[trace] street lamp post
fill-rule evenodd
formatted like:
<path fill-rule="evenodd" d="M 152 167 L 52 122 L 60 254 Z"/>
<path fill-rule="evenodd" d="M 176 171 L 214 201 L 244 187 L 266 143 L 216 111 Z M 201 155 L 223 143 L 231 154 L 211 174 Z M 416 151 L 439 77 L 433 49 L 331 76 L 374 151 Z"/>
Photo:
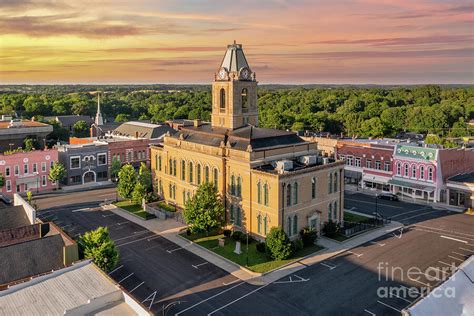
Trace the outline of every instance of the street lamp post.
<path fill-rule="evenodd" d="M 376 217 L 377 219 L 379 215 L 378 212 L 378 194 L 376 194 L 375 197 L 375 211 Z"/>
<path fill-rule="evenodd" d="M 118 202 L 118 192 L 117 188 L 118 180 L 117 176 L 115 177 L 116 187 L 116 195 L 115 193 L 116 197 L 116 202 Z"/>

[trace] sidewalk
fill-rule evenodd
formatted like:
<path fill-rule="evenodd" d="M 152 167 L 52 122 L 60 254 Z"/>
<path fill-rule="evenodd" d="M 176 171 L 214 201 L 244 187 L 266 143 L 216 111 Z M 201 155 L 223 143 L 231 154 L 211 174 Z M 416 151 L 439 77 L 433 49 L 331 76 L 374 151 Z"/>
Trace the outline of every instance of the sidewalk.
<path fill-rule="evenodd" d="M 141 220 L 125 211 L 112 205 L 107 205 L 102 208 L 109 210 L 118 215 L 146 228 L 155 233 L 160 235 L 193 253 L 207 261 L 212 263 L 240 279 L 254 285 L 263 285 L 268 284 L 302 269 L 320 262 L 345 251 L 358 246 L 400 228 L 403 224 L 393 221 L 389 224 L 383 227 L 357 236 L 342 243 L 323 237 L 318 239 L 318 244 L 326 248 L 296 262 L 290 264 L 281 268 L 262 275 L 258 273 L 254 273 L 195 244 L 176 235 L 186 226 L 172 219 L 165 220 L 153 219 L 147 221 Z"/>

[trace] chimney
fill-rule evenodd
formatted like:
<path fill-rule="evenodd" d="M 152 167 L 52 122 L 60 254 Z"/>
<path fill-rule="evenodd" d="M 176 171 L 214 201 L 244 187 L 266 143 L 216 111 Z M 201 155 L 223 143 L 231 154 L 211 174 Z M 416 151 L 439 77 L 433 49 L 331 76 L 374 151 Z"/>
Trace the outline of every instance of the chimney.
<path fill-rule="evenodd" d="M 198 127 L 201 126 L 201 120 L 199 119 L 195 119 L 194 122 L 194 127 Z"/>

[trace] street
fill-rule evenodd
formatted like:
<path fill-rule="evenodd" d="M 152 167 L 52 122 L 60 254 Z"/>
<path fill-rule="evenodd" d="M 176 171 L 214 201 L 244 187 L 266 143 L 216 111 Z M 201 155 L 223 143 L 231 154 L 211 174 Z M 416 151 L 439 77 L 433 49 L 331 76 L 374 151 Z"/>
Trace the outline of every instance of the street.
<path fill-rule="evenodd" d="M 383 215 L 405 224 L 404 228 L 354 248 L 271 283 L 260 286 L 252 285 L 237 279 L 228 273 L 160 236 L 111 212 L 98 209 L 99 203 L 116 198 L 114 188 L 93 191 L 45 196 L 35 200 L 41 210 L 38 214 L 41 219 L 54 221 L 74 237 L 99 226 L 109 226 L 111 237 L 120 249 L 120 263 L 109 275 L 153 312 L 160 313 L 163 307 L 170 303 L 169 314 L 186 315 L 399 315 L 401 310 L 446 278 L 469 256 L 474 254 L 474 216 L 428 208 L 415 204 L 377 200 L 378 208 Z M 373 197 L 355 194 L 346 197 L 346 208 L 369 214 L 375 210 Z M 410 268 L 418 270 L 416 277 L 409 275 Z"/>

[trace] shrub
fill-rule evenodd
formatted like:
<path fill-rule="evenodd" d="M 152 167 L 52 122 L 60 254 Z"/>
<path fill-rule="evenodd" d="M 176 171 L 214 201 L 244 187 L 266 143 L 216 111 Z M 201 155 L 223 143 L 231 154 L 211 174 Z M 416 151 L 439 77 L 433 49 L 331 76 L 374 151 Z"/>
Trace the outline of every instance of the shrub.
<path fill-rule="evenodd" d="M 296 252 L 303 249 L 304 245 L 302 240 L 298 239 L 294 241 L 293 242 L 293 250 Z"/>
<path fill-rule="evenodd" d="M 187 236 L 191 236 L 192 232 L 191 229 L 188 228 L 186 231 Z"/>
<path fill-rule="evenodd" d="M 268 253 L 273 259 L 278 260 L 282 260 L 287 258 L 291 255 L 292 251 L 292 245 L 282 228 L 278 227 L 273 227 L 267 236 L 266 241 L 266 248 Z"/>
<path fill-rule="evenodd" d="M 240 241 L 242 233 L 243 232 L 238 231 L 234 231 L 232 235 L 232 238 L 236 241 Z"/>
<path fill-rule="evenodd" d="M 334 222 L 330 220 L 330 221 L 325 224 L 323 228 L 323 231 L 324 233 L 327 237 L 331 238 L 335 237 L 338 233 L 340 229 L 340 224 Z"/>
<path fill-rule="evenodd" d="M 240 237 L 240 241 L 243 243 L 247 243 L 247 234 L 243 233 L 242 233 Z M 251 244 L 253 240 L 253 239 L 249 234 L 248 239 L 248 243 Z"/>
<path fill-rule="evenodd" d="M 306 247 L 310 246 L 314 244 L 317 238 L 317 233 L 315 229 L 312 229 L 308 227 L 306 227 L 300 231 L 301 240 L 302 240 L 304 247 Z"/>
<path fill-rule="evenodd" d="M 256 249 L 258 252 L 265 253 L 266 251 L 266 246 L 265 242 L 258 242 L 256 245 Z"/>
<path fill-rule="evenodd" d="M 232 231 L 229 229 L 224 229 L 223 233 L 225 237 L 230 237 L 232 235 Z"/>

